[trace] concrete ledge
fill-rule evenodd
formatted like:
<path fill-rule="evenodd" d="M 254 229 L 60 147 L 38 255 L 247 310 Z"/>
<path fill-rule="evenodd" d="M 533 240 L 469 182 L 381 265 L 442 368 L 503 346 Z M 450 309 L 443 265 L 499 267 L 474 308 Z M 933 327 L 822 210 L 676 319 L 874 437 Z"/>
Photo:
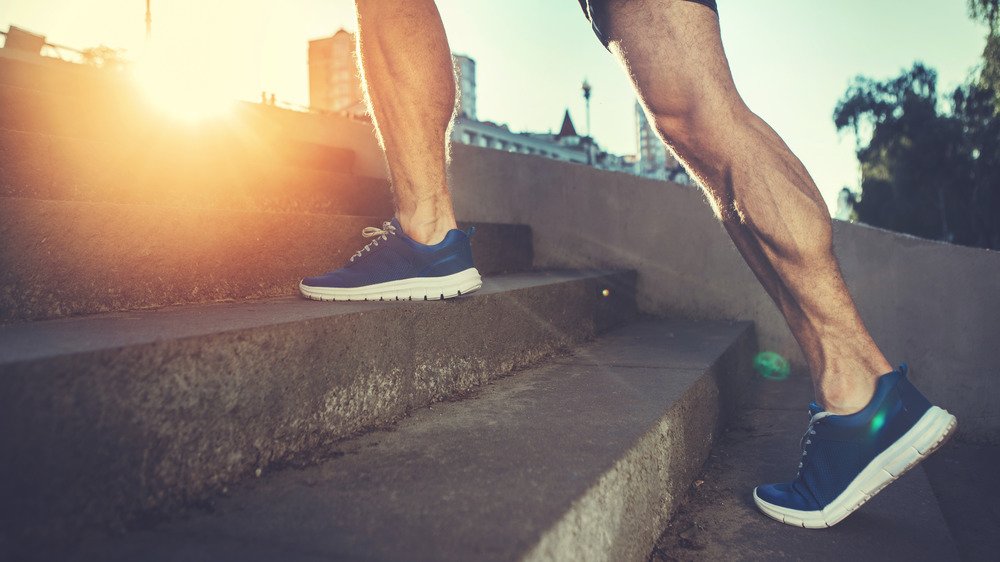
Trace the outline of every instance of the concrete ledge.
<path fill-rule="evenodd" d="M 663 523 L 706 458 L 721 417 L 720 389 L 746 377 L 754 344 L 749 324 L 652 322 L 634 324 L 613 333 L 618 342 L 643 341 L 649 366 L 605 366 L 590 361 L 551 363 L 490 384 L 473 398 L 420 410 L 389 432 L 376 432 L 338 445 L 339 457 L 309 469 L 278 471 L 213 502 L 210 512 L 197 511 L 121 537 L 94 539 L 75 546 L 70 560 L 125 560 L 230 559 L 253 560 L 644 560 Z M 687 351 L 705 335 L 716 342 L 697 353 Z"/>
<path fill-rule="evenodd" d="M 238 211 L 215 209 L 18 199 L 4 199 L 0 211 L 0 289 L 0 322 L 35 320 L 62 316 L 159 307 L 177 304 L 260 298 L 296 294 L 299 279 L 335 268 L 367 241 L 359 234 L 365 226 L 381 224 L 386 218 Z M 530 232 L 526 227 L 478 223 L 472 246 L 477 266 L 483 274 L 523 271 L 531 268 L 532 256 Z"/>
<path fill-rule="evenodd" d="M 456 144 L 453 150 L 452 181 L 457 215 L 463 219 L 531 225 L 538 267 L 595 267 L 633 269 L 639 273 L 638 300 L 642 312 L 673 317 L 753 320 L 762 348 L 786 355 L 800 373 L 806 372 L 797 345 L 778 310 L 749 270 L 697 188 L 598 170 L 591 167 Z M 834 244 L 846 281 L 874 338 L 893 363 L 909 362 L 915 383 L 935 402 L 958 416 L 960 437 L 994 443 L 1000 442 L 1000 413 L 992 398 L 1000 394 L 1000 374 L 995 351 L 1000 325 L 1000 300 L 997 289 L 1000 272 L 1000 252 L 945 244 L 834 220 Z"/>
<path fill-rule="evenodd" d="M 410 410 L 458 394 L 532 363 L 630 318 L 634 311 L 634 274 L 608 272 L 550 272 L 489 278 L 483 291 L 454 301 L 409 303 L 319 303 L 293 298 L 253 303 L 202 306 L 1 326 L 0 336 L 0 451 L 5 451 L 0 470 L 0 529 L 53 539 L 86 526 L 120 524 L 140 514 L 160 513 L 210 497 L 236 480 L 276 466 L 308 464 L 338 453 L 337 439 L 391 423 Z M 610 297 L 600 296 L 610 286 Z"/>
<path fill-rule="evenodd" d="M 0 129 L 108 141 L 124 149 L 131 149 L 141 153 L 140 141 L 156 143 L 173 140 L 193 139 L 197 142 L 188 145 L 190 151 L 216 157 L 219 167 L 233 164 L 223 157 L 234 149 L 263 146 L 280 153 L 292 145 L 322 149 L 321 159 L 305 157 L 298 150 L 290 154 L 297 164 L 351 172 L 362 177 L 387 178 L 383 154 L 376 140 L 371 123 L 340 116 L 301 112 L 243 102 L 234 105 L 227 113 L 195 123 L 186 123 L 162 114 L 130 82 L 112 79 L 81 88 L 74 79 L 65 80 L 68 86 L 57 90 L 41 88 L 27 79 L 15 84 L 7 83 L 5 75 L 0 71 L 0 106 L 8 109 L 0 113 Z M 225 144 L 198 144 L 201 137 L 228 140 Z"/>
<path fill-rule="evenodd" d="M 258 211 L 303 212 L 386 217 L 394 212 L 387 180 L 352 174 L 349 165 L 338 165 L 337 151 L 349 154 L 347 150 L 284 140 L 278 142 L 263 135 L 238 128 L 221 126 L 206 131 L 168 127 L 118 138 L 116 142 L 0 128 L 0 197 L 127 203 L 162 204 L 189 207 L 204 207 Z"/>

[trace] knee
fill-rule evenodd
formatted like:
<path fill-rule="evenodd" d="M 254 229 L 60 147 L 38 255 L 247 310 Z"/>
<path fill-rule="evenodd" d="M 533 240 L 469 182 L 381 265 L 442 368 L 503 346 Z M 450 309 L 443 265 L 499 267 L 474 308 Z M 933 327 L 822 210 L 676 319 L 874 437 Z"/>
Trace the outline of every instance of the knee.
<path fill-rule="evenodd" d="M 652 123 L 666 143 L 672 147 L 686 152 L 690 150 L 704 150 L 712 141 L 731 133 L 734 124 L 746 121 L 751 114 L 749 110 L 737 96 L 729 97 L 714 93 L 689 91 L 649 97 L 644 100 Z"/>

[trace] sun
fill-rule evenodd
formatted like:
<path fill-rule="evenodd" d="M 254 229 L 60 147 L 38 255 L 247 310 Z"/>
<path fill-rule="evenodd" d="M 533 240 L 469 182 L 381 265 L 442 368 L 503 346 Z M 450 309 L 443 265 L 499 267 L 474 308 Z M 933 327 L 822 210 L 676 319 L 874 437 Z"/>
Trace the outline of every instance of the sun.
<path fill-rule="evenodd" d="M 212 118 L 225 118 L 236 105 L 236 97 L 232 95 L 232 85 L 226 81 L 226 73 L 214 67 L 211 57 L 200 56 L 197 52 L 181 43 L 151 42 L 145 49 L 140 58 L 133 66 L 133 76 L 143 93 L 154 106 L 165 114 L 184 122 L 197 122 Z"/>

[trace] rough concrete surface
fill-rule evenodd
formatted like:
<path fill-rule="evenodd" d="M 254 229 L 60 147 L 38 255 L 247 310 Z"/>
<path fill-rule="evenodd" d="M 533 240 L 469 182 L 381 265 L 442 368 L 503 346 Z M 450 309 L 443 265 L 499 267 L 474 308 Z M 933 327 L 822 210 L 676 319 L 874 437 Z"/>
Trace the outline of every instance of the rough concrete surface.
<path fill-rule="evenodd" d="M 717 420 L 719 371 L 749 363 L 750 327 L 708 322 L 694 329 L 718 344 L 704 349 L 698 362 L 685 347 L 687 340 L 667 336 L 685 328 L 674 322 L 649 322 L 625 328 L 626 337 L 646 331 L 645 341 L 660 345 L 647 367 L 594 365 L 590 361 L 553 363 L 493 382 L 471 398 L 419 410 L 392 429 L 337 444 L 338 456 L 315 467 L 280 470 L 230 490 L 228 494 L 184 515 L 123 536 L 91 537 L 62 558 L 68 560 L 516 560 L 642 559 L 665 518 L 708 452 Z"/>
<path fill-rule="evenodd" d="M 183 303 L 247 299 L 297 294 L 299 279 L 340 267 L 350 255 L 369 241 L 360 235 L 365 226 L 380 225 L 386 218 L 259 212 L 150 205 L 9 199 L 0 199 L 0 299 L 0 322 L 158 307 Z M 477 233 L 473 238 L 473 251 L 478 269 L 485 275 L 530 269 L 532 256 L 530 232 L 526 227 L 477 223 Z"/>
<path fill-rule="evenodd" d="M 963 443 L 953 441 L 930 458 L 923 465 L 963 560 L 976 561 L 994 561 L 1000 551 L 1000 481 L 997 477 L 997 468 L 1000 464 L 1000 446 Z"/>
<path fill-rule="evenodd" d="M 743 261 L 697 188 L 605 171 L 582 165 L 456 144 L 451 170 L 456 212 L 461 219 L 524 224 L 532 226 L 536 263 L 540 267 L 604 267 L 633 269 L 639 272 L 638 301 L 642 312 L 679 317 L 753 320 L 763 349 L 777 351 L 801 366 L 801 354 L 781 315 Z M 1000 325 L 1000 300 L 997 289 L 1000 276 L 1000 252 L 950 245 L 835 220 L 835 249 L 861 314 L 891 362 L 909 362 L 914 379 L 933 400 L 957 414 L 962 438 L 1000 443 L 1000 413 L 993 398 L 1000 395 L 1000 365 L 994 356 Z"/>
<path fill-rule="evenodd" d="M 51 537 L 54 529 L 125 523 L 139 514 L 158 512 L 208 497 L 236 479 L 283 464 L 307 464 L 332 453 L 335 440 L 393 422 L 412 409 L 465 392 L 629 319 L 623 313 L 609 314 L 606 307 L 635 311 L 631 293 L 619 289 L 606 299 L 599 292 L 608 286 L 626 287 L 634 276 L 610 272 L 550 272 L 488 279 L 485 291 L 445 302 L 347 304 L 285 299 L 243 304 L 200 306 L 0 326 L 0 451 L 6 452 L 0 475 L 0 528 Z"/>
<path fill-rule="evenodd" d="M 793 477 L 799 453 L 799 440 L 807 425 L 806 405 L 811 398 L 809 381 L 805 376 L 794 376 L 786 381 L 769 381 L 758 378 L 753 382 L 745 407 L 715 445 L 702 473 L 690 488 L 684 502 L 649 555 L 650 561 L 739 560 L 779 560 L 854 561 L 917 560 L 937 561 L 958 560 L 959 554 L 923 468 L 919 465 L 832 529 L 817 530 L 797 528 L 774 521 L 756 510 L 751 494 L 754 486 Z"/>
<path fill-rule="evenodd" d="M 386 180 L 355 175 L 348 169 L 308 166 L 290 157 L 290 153 L 309 154 L 309 147 L 298 145 L 289 147 L 236 130 L 173 130 L 168 127 L 111 141 L 53 135 L 35 132 L 0 129 L 0 196 L 40 199 L 95 201 L 289 212 L 307 212 L 370 216 L 390 216 L 394 210 Z M 312 158 L 335 161 L 335 154 L 323 154 Z"/>

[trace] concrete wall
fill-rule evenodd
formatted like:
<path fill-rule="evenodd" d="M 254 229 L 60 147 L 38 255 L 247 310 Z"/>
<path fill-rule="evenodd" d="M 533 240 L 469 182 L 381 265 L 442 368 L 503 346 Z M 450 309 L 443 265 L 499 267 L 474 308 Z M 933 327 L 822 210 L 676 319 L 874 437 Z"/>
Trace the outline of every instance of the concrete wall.
<path fill-rule="evenodd" d="M 452 189 L 460 220 L 524 223 L 533 228 L 536 267 L 632 267 L 639 272 L 638 301 L 644 312 L 700 318 L 746 319 L 755 321 L 761 349 L 778 351 L 792 360 L 798 374 L 803 372 L 802 356 L 778 312 L 736 250 L 698 189 L 534 157 L 458 145 L 453 148 Z M 909 362 L 914 380 L 934 401 L 959 415 L 961 435 L 966 439 L 1000 443 L 1000 411 L 992 405 L 1000 394 L 1000 364 L 995 355 L 1000 343 L 1000 253 L 943 244 L 838 221 L 835 225 L 835 248 L 863 318 L 892 363 Z"/>

